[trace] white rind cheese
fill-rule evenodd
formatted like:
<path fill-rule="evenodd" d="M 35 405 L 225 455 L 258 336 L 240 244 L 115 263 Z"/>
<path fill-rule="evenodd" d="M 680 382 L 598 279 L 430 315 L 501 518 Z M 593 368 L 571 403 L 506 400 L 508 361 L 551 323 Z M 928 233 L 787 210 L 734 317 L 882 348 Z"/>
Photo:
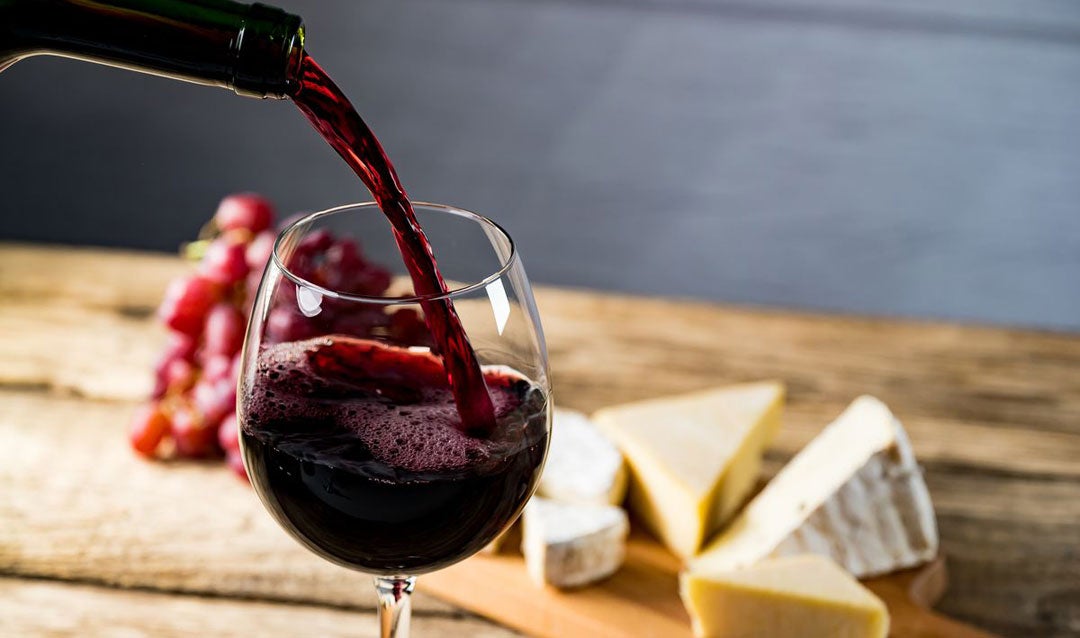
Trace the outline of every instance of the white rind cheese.
<path fill-rule="evenodd" d="M 692 569 L 713 571 L 743 568 L 769 557 L 811 553 L 828 556 L 858 578 L 874 576 L 924 563 L 938 554 L 938 536 L 931 499 L 905 431 L 886 406 L 874 397 L 860 397 L 790 462 L 703 553 L 693 561 Z"/>
<path fill-rule="evenodd" d="M 554 411 L 550 448 L 538 489 L 538 495 L 555 500 L 585 504 L 618 505 L 625 498 L 627 479 L 623 456 L 616 446 L 603 435 L 583 413 L 557 407 Z"/>
<path fill-rule="evenodd" d="M 539 585 L 550 585 L 561 588 L 578 587 L 604 579 L 616 572 L 624 561 L 629 524 L 626 512 L 617 506 L 561 503 L 534 496 L 526 507 L 523 517 L 523 536 L 522 547 L 529 576 Z"/>

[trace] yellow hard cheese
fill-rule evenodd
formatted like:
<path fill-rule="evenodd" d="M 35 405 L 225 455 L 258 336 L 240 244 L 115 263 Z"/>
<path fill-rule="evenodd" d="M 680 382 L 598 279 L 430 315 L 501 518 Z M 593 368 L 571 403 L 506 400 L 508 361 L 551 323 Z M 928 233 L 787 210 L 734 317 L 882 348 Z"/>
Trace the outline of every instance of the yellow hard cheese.
<path fill-rule="evenodd" d="M 681 575 L 681 594 L 693 621 L 695 634 L 700 638 L 884 638 L 888 633 L 889 617 L 883 602 L 830 559 L 816 555 L 801 555 L 768 560 L 743 570 L 720 572 L 689 571 Z"/>
<path fill-rule="evenodd" d="M 685 558 L 698 552 L 706 539 L 736 511 L 758 478 L 763 450 L 777 433 L 785 389 L 779 382 L 762 382 L 728 387 L 674 397 L 637 402 L 603 409 L 594 415 L 594 422 L 623 452 L 631 472 L 629 495 L 630 510 L 676 554 Z"/>

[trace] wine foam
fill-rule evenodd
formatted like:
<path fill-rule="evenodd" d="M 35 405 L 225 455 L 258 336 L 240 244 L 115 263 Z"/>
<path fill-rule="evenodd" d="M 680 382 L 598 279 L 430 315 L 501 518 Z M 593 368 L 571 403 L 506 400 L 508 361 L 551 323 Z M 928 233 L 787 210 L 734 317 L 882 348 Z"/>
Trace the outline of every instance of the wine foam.
<path fill-rule="evenodd" d="M 484 372 L 499 427 L 489 436 L 475 436 L 463 425 L 437 356 L 344 336 L 333 336 L 267 346 L 259 355 L 258 369 L 248 395 L 245 424 L 287 423 L 288 430 L 301 436 L 310 431 L 310 450 L 339 446 L 353 447 L 351 454 L 334 454 L 334 462 L 351 463 L 357 456 L 368 456 L 379 463 L 410 472 L 437 472 L 495 463 L 509 452 L 515 429 L 523 427 L 518 410 L 532 385 L 522 377 L 502 367 Z"/>

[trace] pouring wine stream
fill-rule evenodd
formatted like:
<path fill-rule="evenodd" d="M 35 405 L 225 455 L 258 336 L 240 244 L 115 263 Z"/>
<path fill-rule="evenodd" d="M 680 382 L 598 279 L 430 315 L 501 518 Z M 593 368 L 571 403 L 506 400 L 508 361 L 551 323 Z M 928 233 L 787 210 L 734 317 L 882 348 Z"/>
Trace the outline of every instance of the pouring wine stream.
<path fill-rule="evenodd" d="M 375 136 L 342 92 L 314 59 L 305 53 L 301 66 L 298 83 L 290 96 L 314 127 L 364 182 L 391 223 L 397 244 L 418 296 L 434 298 L 421 301 L 426 321 L 442 359 L 464 431 L 481 436 L 489 435 L 495 428 L 494 410 L 481 368 L 451 300 L 437 297 L 449 291 L 437 265 L 432 248 L 416 218 L 411 204 L 389 159 Z"/>

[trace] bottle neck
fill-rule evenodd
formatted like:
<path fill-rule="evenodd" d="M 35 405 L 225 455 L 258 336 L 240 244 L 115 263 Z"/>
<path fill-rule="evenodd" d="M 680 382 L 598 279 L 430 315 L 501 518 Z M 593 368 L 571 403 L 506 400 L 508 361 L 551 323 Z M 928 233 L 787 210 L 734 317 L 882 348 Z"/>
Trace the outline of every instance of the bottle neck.
<path fill-rule="evenodd" d="M 261 4 L 248 5 L 224 0 L 0 0 L 0 55 L 0 70 L 19 58 L 43 54 L 64 56 L 202 84 L 229 88 L 244 96 L 286 98 L 297 79 L 303 54 L 303 20 L 280 9 Z"/>

